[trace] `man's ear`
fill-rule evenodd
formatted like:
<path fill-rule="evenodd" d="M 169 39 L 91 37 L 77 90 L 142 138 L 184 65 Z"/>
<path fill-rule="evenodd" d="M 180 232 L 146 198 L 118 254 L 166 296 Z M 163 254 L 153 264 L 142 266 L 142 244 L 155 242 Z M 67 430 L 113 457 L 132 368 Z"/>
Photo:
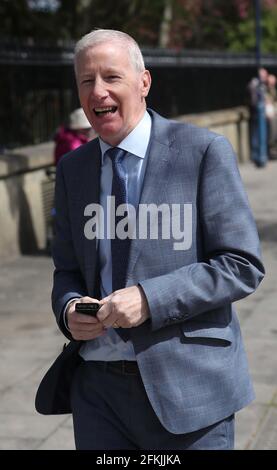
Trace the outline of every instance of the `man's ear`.
<path fill-rule="evenodd" d="M 144 70 L 142 73 L 142 87 L 141 91 L 142 95 L 143 98 L 147 97 L 148 94 L 151 86 L 151 75 L 149 71 L 148 70 Z"/>

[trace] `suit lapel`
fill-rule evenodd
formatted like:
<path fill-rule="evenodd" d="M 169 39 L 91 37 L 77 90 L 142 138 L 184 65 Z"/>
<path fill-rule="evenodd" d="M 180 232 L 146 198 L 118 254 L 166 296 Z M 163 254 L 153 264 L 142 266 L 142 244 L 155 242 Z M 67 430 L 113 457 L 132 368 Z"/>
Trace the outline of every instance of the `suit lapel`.
<path fill-rule="evenodd" d="M 168 121 L 149 109 L 152 119 L 152 128 L 149 151 L 147 165 L 140 200 L 140 204 L 149 204 L 153 203 L 157 205 L 167 202 L 166 193 L 172 166 L 179 152 L 176 148 L 172 149 L 171 146 L 174 140 L 174 136 L 170 134 Z M 128 269 L 128 277 L 130 277 L 146 240 L 139 240 L 138 237 L 139 232 L 138 227 L 138 210 L 137 212 L 136 229 L 137 238 L 132 241 L 130 252 L 130 259 Z"/>

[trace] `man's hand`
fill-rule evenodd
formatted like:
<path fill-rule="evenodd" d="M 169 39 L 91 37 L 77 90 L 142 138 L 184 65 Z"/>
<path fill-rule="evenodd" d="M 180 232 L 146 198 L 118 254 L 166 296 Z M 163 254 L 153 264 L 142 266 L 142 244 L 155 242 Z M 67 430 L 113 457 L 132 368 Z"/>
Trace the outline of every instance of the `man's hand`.
<path fill-rule="evenodd" d="M 99 303 L 99 300 L 89 297 L 83 297 L 73 301 L 68 305 L 66 313 L 67 324 L 72 336 L 76 340 L 91 340 L 103 335 L 105 332 L 105 327 L 96 317 L 92 317 L 84 314 L 77 313 L 75 310 L 75 304 L 78 303 L 93 303 L 91 302 Z"/>
<path fill-rule="evenodd" d="M 114 292 L 100 301 L 101 307 L 97 314 L 97 318 L 101 321 L 103 325 L 107 328 L 112 326 L 116 328 L 118 327 L 129 328 L 138 326 L 147 320 L 150 316 L 147 300 L 142 288 L 139 286 L 132 286 Z"/>

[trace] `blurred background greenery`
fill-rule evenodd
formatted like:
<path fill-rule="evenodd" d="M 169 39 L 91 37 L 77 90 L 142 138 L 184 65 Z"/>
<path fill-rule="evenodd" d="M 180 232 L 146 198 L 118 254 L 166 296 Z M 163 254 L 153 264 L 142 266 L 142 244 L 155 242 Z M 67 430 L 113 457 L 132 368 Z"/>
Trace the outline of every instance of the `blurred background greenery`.
<path fill-rule="evenodd" d="M 18 38 L 39 41 L 75 40 L 95 27 L 121 29 L 133 35 L 137 41 L 145 46 L 177 48 L 220 49 L 232 51 L 250 51 L 255 49 L 254 22 L 254 0 L 77 0 L 1 0 L 0 5 L 1 38 Z M 277 52 L 277 0 L 262 0 L 262 18 L 263 40 L 262 48 L 263 52 Z"/>
<path fill-rule="evenodd" d="M 0 150 L 52 140 L 57 128 L 79 104 L 72 64 L 74 43 L 83 35 L 95 28 L 120 29 L 132 35 L 142 48 L 147 68 L 151 71 L 153 81 L 147 104 L 167 117 L 225 109 L 246 105 L 246 85 L 257 72 L 255 24 L 255 0 L 0 0 Z M 277 75 L 277 0 L 260 0 L 262 11 L 261 17 L 263 65 Z"/>

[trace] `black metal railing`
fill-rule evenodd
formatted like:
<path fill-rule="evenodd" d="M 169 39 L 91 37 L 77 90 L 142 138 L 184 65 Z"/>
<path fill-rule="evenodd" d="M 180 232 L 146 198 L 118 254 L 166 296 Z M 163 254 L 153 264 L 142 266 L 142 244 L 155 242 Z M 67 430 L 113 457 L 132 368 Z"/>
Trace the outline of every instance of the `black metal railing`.
<path fill-rule="evenodd" d="M 18 145 L 37 143 L 52 139 L 59 124 L 65 121 L 71 110 L 79 106 L 73 67 L 73 43 L 45 44 L 38 45 L 29 42 L 7 41 L 1 40 L 0 48 L 0 147 L 14 147 Z M 165 116 L 172 117 L 182 114 L 202 112 L 239 106 L 246 103 L 246 86 L 252 76 L 256 74 L 254 54 L 238 54 L 216 51 L 184 51 L 144 48 L 143 51 L 146 65 L 150 70 L 153 78 L 151 90 L 147 101 L 149 105 Z M 265 55 L 262 62 L 273 73 L 277 73 L 277 55 Z"/>

